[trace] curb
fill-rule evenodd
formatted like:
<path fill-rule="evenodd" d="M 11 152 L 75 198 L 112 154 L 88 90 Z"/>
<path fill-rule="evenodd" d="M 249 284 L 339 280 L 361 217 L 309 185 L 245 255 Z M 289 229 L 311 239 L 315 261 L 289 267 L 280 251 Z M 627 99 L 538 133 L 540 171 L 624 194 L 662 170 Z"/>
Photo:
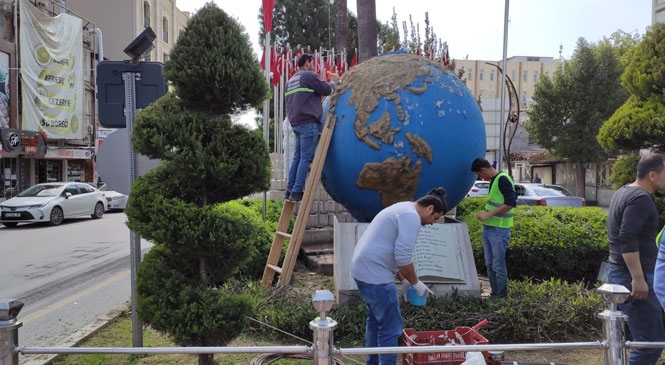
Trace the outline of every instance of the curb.
<path fill-rule="evenodd" d="M 60 343 L 53 347 L 77 347 L 82 343 L 95 335 L 101 330 L 105 328 L 112 323 L 125 312 L 130 310 L 130 304 L 129 300 L 111 310 L 109 313 L 100 316 L 92 323 L 77 331 L 66 338 Z M 22 365 L 47 365 L 52 364 L 53 361 L 67 354 L 43 354 L 41 355 L 22 355 L 19 359 L 19 363 Z M 24 361 L 20 361 L 28 357 L 31 357 Z"/>

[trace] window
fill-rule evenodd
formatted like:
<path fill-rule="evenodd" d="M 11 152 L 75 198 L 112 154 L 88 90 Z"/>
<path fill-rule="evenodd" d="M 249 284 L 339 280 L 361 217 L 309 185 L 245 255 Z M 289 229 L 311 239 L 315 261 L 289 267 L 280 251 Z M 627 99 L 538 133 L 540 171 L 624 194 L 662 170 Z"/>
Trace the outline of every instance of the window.
<path fill-rule="evenodd" d="M 522 77 L 524 82 L 526 82 L 528 78 L 528 76 L 527 71 L 523 71 L 523 77 Z"/>
<path fill-rule="evenodd" d="M 168 19 L 165 17 L 163 17 L 162 26 L 162 33 L 163 33 L 162 37 L 164 42 L 167 43 L 169 42 L 168 23 Z"/>
<path fill-rule="evenodd" d="M 483 79 L 484 73 L 484 69 L 481 69 L 479 73 L 479 80 L 482 81 Z"/>
<path fill-rule="evenodd" d="M 522 94 L 522 104 L 525 108 L 527 105 L 527 94 L 528 93 L 524 92 Z"/>
<path fill-rule="evenodd" d="M 516 70 L 512 70 L 511 74 L 511 78 L 512 80 L 516 80 Z"/>
<path fill-rule="evenodd" d="M 163 53 L 163 57 L 162 62 L 167 62 L 169 58 L 169 57 L 168 53 Z"/>
<path fill-rule="evenodd" d="M 467 75 L 467 77 L 468 81 L 472 81 L 473 77 L 472 79 L 473 72 L 472 69 L 469 69 Z"/>
<path fill-rule="evenodd" d="M 494 81 L 494 71 L 490 71 L 490 81 Z"/>
<path fill-rule="evenodd" d="M 537 82 L 538 82 L 538 71 L 534 71 L 533 78 L 534 83 Z"/>
<path fill-rule="evenodd" d="M 144 1 L 143 8 L 143 18 L 144 28 L 146 28 L 150 27 L 150 6 L 148 2 L 146 1 Z"/>

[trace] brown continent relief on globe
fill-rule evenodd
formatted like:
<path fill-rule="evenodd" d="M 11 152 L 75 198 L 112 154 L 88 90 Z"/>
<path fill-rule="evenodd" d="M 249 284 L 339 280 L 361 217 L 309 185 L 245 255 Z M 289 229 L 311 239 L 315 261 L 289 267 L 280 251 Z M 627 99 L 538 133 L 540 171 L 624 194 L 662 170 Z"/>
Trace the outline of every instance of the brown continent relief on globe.
<path fill-rule="evenodd" d="M 393 158 L 389 158 L 380 163 L 368 163 L 364 165 L 355 184 L 360 188 L 369 189 L 377 191 L 381 198 L 381 203 L 384 208 L 398 202 L 413 200 L 418 187 L 420 174 L 423 166 L 419 160 L 411 168 L 411 160 L 407 155 L 399 159 Z"/>
<path fill-rule="evenodd" d="M 355 106 L 356 112 L 354 126 L 356 138 L 375 150 L 380 150 L 382 144 L 393 145 L 394 137 L 402 131 L 402 127 L 391 127 L 390 113 L 385 113 L 375 120 L 368 124 L 368 118 L 379 104 L 379 99 L 383 98 L 395 104 L 398 122 L 404 126 L 416 121 L 408 119 L 413 117 L 404 112 L 404 107 L 397 91 L 403 89 L 414 94 L 422 94 L 426 92 L 430 81 L 426 79 L 421 87 L 409 86 L 414 79 L 430 75 L 433 67 L 439 67 L 439 65 L 425 58 L 408 55 L 392 55 L 388 57 L 375 57 L 359 64 L 345 74 L 342 84 L 331 102 L 331 110 L 335 106 L 337 97 L 350 90 L 351 95 L 347 104 Z M 410 157 L 403 157 L 399 159 L 389 158 L 382 162 L 365 163 L 356 181 L 356 187 L 378 191 L 382 206 L 386 207 L 397 202 L 413 200 L 418 188 L 422 166 L 421 161 L 417 161 L 412 165 Z M 406 132 L 406 137 L 413 155 L 424 159 L 431 165 L 433 159 L 431 147 L 422 136 Z"/>

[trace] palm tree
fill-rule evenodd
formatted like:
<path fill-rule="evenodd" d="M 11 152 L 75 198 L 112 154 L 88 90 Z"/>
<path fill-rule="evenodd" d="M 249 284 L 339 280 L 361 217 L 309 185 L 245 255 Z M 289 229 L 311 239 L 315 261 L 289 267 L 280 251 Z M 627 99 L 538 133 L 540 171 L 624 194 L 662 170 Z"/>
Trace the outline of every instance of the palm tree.
<path fill-rule="evenodd" d="M 377 39 L 376 6 L 375 0 L 357 0 L 358 22 L 358 63 L 377 55 Z"/>
<path fill-rule="evenodd" d="M 336 0 L 337 8 L 337 25 L 336 50 L 341 51 L 347 48 L 348 29 L 347 12 L 347 0 Z"/>

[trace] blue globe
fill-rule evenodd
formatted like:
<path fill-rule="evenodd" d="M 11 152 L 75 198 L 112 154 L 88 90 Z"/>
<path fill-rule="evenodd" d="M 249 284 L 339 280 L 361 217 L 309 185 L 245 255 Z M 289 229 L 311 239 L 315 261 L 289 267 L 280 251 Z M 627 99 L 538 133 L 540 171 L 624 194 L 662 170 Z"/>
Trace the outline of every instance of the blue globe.
<path fill-rule="evenodd" d="M 324 122 L 328 113 L 333 113 L 335 119 L 333 135 L 322 173 L 322 185 L 333 199 L 345 207 L 358 222 L 370 222 L 381 209 L 400 201 L 412 201 L 424 195 L 432 188 L 445 187 L 448 208 L 456 206 L 466 195 L 477 176 L 469 170 L 474 158 L 486 156 L 485 126 L 478 104 L 465 84 L 452 72 L 438 63 L 419 56 L 398 53 L 378 56 L 358 64 L 344 75 L 343 82 L 335 94 L 324 102 Z"/>

